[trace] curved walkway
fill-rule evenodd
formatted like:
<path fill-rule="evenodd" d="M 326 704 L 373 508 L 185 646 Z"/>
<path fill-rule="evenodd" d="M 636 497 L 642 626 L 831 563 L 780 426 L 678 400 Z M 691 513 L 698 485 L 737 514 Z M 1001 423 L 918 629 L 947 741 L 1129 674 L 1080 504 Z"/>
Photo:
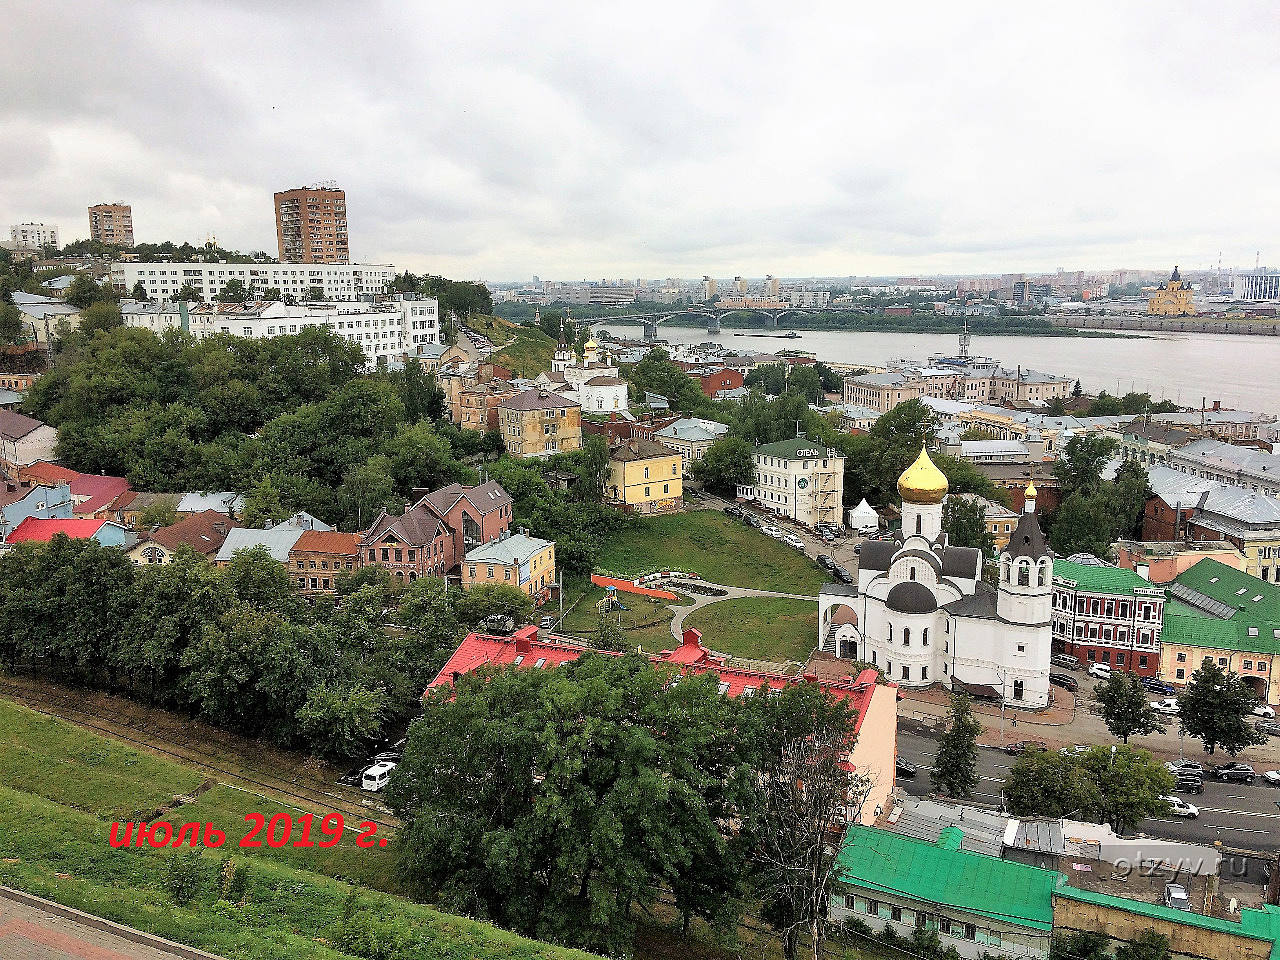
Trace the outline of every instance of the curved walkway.
<path fill-rule="evenodd" d="M 725 592 L 723 596 L 711 596 L 686 592 L 686 596 L 692 597 L 695 601 L 690 605 L 668 605 L 675 613 L 671 626 L 671 633 L 674 640 L 681 641 L 683 634 L 683 625 L 688 615 L 710 604 L 725 600 L 758 597 L 782 598 L 811 601 L 816 604 L 818 600 L 817 596 L 812 596 L 739 587 L 699 580 L 687 581 Z M 669 582 L 675 592 L 679 592 L 679 580 L 673 577 Z"/>

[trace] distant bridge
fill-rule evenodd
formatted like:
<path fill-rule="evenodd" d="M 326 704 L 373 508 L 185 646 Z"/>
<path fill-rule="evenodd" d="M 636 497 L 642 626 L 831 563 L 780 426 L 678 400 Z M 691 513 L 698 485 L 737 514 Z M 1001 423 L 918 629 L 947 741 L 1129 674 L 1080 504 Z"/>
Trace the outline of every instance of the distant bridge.
<path fill-rule="evenodd" d="M 691 307 L 658 312 L 593 318 L 590 323 L 602 323 L 611 321 L 638 322 L 644 324 L 646 340 L 657 339 L 657 325 L 681 317 L 699 317 L 705 319 L 708 333 L 720 333 L 723 319 L 735 314 L 751 315 L 760 321 L 754 329 L 778 329 L 780 319 L 790 316 L 803 316 L 834 312 L 847 308 L 822 307 L 814 308 L 787 307 L 783 308 L 745 307 L 735 308 Z"/>

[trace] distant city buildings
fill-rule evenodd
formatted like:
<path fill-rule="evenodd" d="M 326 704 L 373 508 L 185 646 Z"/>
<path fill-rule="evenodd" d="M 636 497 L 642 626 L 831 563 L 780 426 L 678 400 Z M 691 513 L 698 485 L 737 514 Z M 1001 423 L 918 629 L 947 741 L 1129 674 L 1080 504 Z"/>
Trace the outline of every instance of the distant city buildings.
<path fill-rule="evenodd" d="M 945 358 L 939 362 L 921 363 L 909 361 L 896 361 L 887 372 L 846 378 L 843 401 L 883 413 L 908 400 L 927 397 L 973 403 L 1010 403 L 1039 406 L 1056 397 L 1068 397 L 1074 384 L 1073 379 L 1022 368 L 1009 369 L 1001 367 L 993 361 L 945 362 L 956 358 Z"/>
<path fill-rule="evenodd" d="M 102 203 L 88 207 L 89 228 L 91 240 L 114 246 L 131 247 L 135 245 L 131 208 L 129 204 L 115 203 Z"/>
<path fill-rule="evenodd" d="M 275 193 L 274 197 L 279 259 L 283 263 L 330 264 L 345 264 L 350 262 L 347 213 L 345 191 L 332 182 L 323 182 Z"/>
<path fill-rule="evenodd" d="M 9 230 L 10 240 L 10 248 L 16 250 L 39 250 L 47 246 L 60 247 L 59 228 L 55 225 L 48 225 L 41 223 L 29 222 L 10 226 Z"/>

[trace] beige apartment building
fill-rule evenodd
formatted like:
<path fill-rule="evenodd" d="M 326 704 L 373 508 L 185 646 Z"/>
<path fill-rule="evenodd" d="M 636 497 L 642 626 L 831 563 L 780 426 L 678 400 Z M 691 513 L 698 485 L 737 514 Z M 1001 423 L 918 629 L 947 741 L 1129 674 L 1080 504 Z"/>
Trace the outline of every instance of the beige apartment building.
<path fill-rule="evenodd" d="M 281 263 L 350 263 L 345 191 L 331 183 L 320 183 L 278 192 L 274 196 L 279 256 Z"/>
<path fill-rule="evenodd" d="M 536 388 L 520 392 L 501 401 L 498 405 L 498 422 L 508 452 L 517 457 L 542 457 L 582 449 L 581 405 L 551 391 Z"/>
<path fill-rule="evenodd" d="M 131 211 L 131 205 L 118 203 L 105 203 L 89 206 L 88 213 L 91 239 L 102 243 L 131 248 L 135 244 Z"/>

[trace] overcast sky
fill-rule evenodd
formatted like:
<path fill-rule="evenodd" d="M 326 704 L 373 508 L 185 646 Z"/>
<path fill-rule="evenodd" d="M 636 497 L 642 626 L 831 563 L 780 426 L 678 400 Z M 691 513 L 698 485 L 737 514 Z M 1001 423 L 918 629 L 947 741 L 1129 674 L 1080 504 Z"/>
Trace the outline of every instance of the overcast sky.
<path fill-rule="evenodd" d="M 65 240 L 87 236 L 86 206 L 103 201 L 131 202 L 138 241 L 202 241 L 211 231 L 226 248 L 275 250 L 272 192 L 316 180 L 334 179 L 347 190 L 352 259 L 484 279 L 764 275 L 797 276 L 1211 265 L 1280 262 L 1280 15 L 1274 2 L 1121 4 L 681 3 L 87 3 L 9 0 L 0 17 L 0 224 L 31 220 L 57 223 Z"/>

